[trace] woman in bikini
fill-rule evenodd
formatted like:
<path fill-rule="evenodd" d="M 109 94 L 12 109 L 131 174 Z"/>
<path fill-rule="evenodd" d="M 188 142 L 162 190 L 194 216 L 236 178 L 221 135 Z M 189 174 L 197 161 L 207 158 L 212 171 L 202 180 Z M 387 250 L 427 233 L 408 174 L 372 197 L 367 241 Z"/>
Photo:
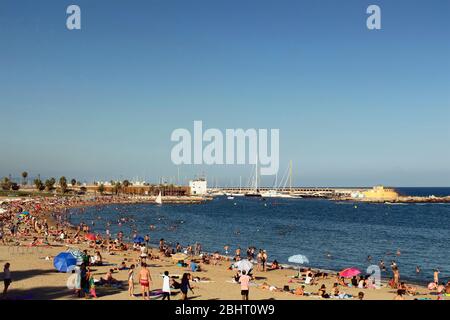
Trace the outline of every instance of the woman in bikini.
<path fill-rule="evenodd" d="M 130 297 L 134 297 L 134 272 L 135 266 L 136 265 L 132 264 L 128 272 L 128 280 L 129 290 L 128 288 L 129 295 Z"/>
<path fill-rule="evenodd" d="M 180 290 L 182 294 L 182 296 L 181 300 L 187 300 L 187 298 L 188 290 L 189 290 L 193 293 L 194 293 L 191 286 L 189 281 L 191 277 L 190 273 L 184 273 L 182 277 L 181 283 L 180 286 Z"/>

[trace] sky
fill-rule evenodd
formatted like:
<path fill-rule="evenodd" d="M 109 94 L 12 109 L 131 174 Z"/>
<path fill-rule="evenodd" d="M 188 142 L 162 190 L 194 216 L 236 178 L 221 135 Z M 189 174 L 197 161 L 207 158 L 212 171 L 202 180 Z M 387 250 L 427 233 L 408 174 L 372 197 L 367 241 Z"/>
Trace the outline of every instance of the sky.
<path fill-rule="evenodd" d="M 173 165 L 170 155 L 175 143 L 169 139 L 173 130 L 183 127 L 193 132 L 193 120 L 201 120 L 205 129 L 263 128 L 280 130 L 280 177 L 292 159 L 294 184 L 301 186 L 368 186 L 379 184 L 394 186 L 450 186 L 450 0 L 399 0 L 393 1 L 335 0 L 136 0 L 128 1 L 74 0 L 68 1 L 0 0 L 0 176 L 11 175 L 17 178 L 24 169 L 32 176 L 57 177 L 62 175 L 82 181 L 138 178 L 157 183 L 162 176 L 167 181 L 183 183 L 196 176 L 206 175 L 210 183 L 225 186 L 238 184 L 239 176 L 246 185 L 253 170 L 251 165 Z M 380 5 L 382 30 L 368 30 L 366 8 L 372 4 Z M 72 3 L 81 7 L 81 30 L 68 30 L 66 9 Z M 274 176 L 262 177 L 263 184 L 272 185 Z"/>

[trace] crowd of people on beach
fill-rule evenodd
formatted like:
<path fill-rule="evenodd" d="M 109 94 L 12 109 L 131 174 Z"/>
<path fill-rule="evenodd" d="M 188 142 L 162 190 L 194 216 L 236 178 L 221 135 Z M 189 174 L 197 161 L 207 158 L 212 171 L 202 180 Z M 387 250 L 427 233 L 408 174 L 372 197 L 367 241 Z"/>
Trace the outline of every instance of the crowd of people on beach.
<path fill-rule="evenodd" d="M 182 299 L 188 299 L 188 292 L 194 292 L 192 282 L 209 282 L 210 278 L 194 276 L 207 265 L 216 266 L 225 264 L 229 270 L 238 270 L 232 281 L 240 285 L 242 300 L 249 300 L 250 287 L 276 292 L 284 292 L 298 296 L 315 296 L 326 299 L 330 298 L 349 299 L 355 298 L 364 299 L 366 289 L 377 289 L 379 285 L 372 276 L 361 276 L 347 279 L 337 274 L 332 287 L 328 288 L 320 281 L 332 278 L 330 273 L 305 267 L 282 288 L 270 284 L 266 281 L 261 284 L 255 284 L 254 272 L 265 272 L 284 268 L 276 259 L 270 262 L 267 250 L 250 246 L 245 251 L 238 247 L 234 250 L 234 255 L 230 257 L 230 246 L 224 246 L 224 255 L 217 251 L 210 253 L 205 252 L 200 243 L 188 244 L 184 246 L 179 243 L 169 243 L 164 239 L 159 239 L 158 247 L 152 248 L 150 233 L 140 238 L 135 230 L 129 237 L 121 231 L 112 236 L 108 224 L 104 234 L 92 233 L 90 224 L 82 222 L 75 226 L 71 225 L 66 218 L 67 210 L 71 208 L 121 203 L 127 203 L 131 201 L 126 197 L 48 197 L 12 200 L 8 199 L 0 202 L 0 244 L 12 246 L 47 247 L 57 244 L 69 247 L 83 247 L 83 262 L 74 268 L 71 286 L 78 297 L 99 297 L 96 288 L 100 286 L 113 286 L 123 290 L 126 285 L 130 297 L 135 297 L 135 283 L 140 287 L 140 296 L 147 301 L 153 295 L 169 301 L 174 290 L 179 290 Z M 175 265 L 188 269 L 180 276 L 171 275 L 167 270 L 161 276 L 161 283 L 156 284 L 149 269 L 150 261 L 169 259 L 181 254 L 180 259 L 174 260 Z M 392 260 L 391 265 L 392 277 L 387 285 L 396 291 L 395 300 L 403 300 L 405 295 L 414 296 L 418 294 L 418 288 L 401 281 L 399 268 L 396 262 Z M 104 255 L 115 255 L 125 252 L 132 253 L 133 258 L 126 258 L 115 267 L 111 268 L 99 279 L 95 278 L 92 268 L 106 265 Z M 450 294 L 450 282 L 439 282 L 439 270 L 435 270 L 433 282 L 428 285 L 429 290 L 437 293 L 439 297 Z M 11 265 L 8 261 L 4 266 L 3 275 L 4 286 L 3 295 L 7 294 L 13 279 Z M 114 272 L 127 271 L 127 280 L 125 284 L 114 278 Z M 244 259 L 256 268 L 242 270 L 235 266 Z M 360 290 L 356 297 L 347 292 L 349 288 L 356 288 Z M 128 217 L 121 217 L 117 223 L 124 224 L 129 222 Z M 386 271 L 385 263 L 382 259 L 379 263 L 380 270 Z M 130 238 L 140 240 L 131 242 L 126 240 Z M 369 255 L 368 262 L 372 259 Z"/>

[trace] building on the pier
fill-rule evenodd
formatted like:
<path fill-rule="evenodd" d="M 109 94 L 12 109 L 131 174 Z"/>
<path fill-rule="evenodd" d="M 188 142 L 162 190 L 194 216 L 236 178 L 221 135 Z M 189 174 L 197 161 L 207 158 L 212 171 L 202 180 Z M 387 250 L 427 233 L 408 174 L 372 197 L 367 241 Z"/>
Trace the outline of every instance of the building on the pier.
<path fill-rule="evenodd" d="M 206 195 L 207 193 L 207 183 L 206 179 L 195 179 L 197 180 L 193 180 L 189 181 L 190 194 L 193 195 Z"/>
<path fill-rule="evenodd" d="M 379 186 L 375 186 L 371 189 L 362 192 L 363 197 L 362 198 L 366 200 L 370 200 L 379 201 L 379 200 L 386 201 L 392 201 L 397 199 L 399 195 L 398 194 L 394 189 L 390 188 L 386 188 L 381 185 L 377 185 Z"/>

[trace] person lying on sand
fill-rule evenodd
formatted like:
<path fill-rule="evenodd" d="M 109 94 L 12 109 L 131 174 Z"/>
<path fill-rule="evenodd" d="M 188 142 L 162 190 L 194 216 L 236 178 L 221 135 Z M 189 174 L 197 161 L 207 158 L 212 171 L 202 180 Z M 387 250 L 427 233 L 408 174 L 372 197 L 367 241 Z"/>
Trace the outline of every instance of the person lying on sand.
<path fill-rule="evenodd" d="M 193 276 L 192 281 L 197 282 L 210 282 L 211 280 L 210 278 L 206 277 L 194 277 Z"/>
<path fill-rule="evenodd" d="M 100 284 L 109 284 L 109 285 L 118 283 L 118 279 L 117 281 L 112 275 L 114 271 L 112 270 L 114 269 L 109 269 L 106 274 L 105 277 L 106 278 L 100 278 Z"/>
<path fill-rule="evenodd" d="M 262 283 L 264 284 L 259 285 L 259 289 L 260 288 L 264 290 L 268 290 L 272 292 L 283 292 L 283 289 L 277 287 L 273 285 L 270 285 L 266 282 Z"/>
<path fill-rule="evenodd" d="M 114 269 L 119 270 L 128 270 L 129 268 L 127 266 L 125 261 L 123 261 Z"/>
<path fill-rule="evenodd" d="M 274 260 L 270 266 L 269 270 L 283 269 L 281 265 L 279 264 L 277 260 Z"/>
<path fill-rule="evenodd" d="M 291 291 L 291 293 L 297 296 L 307 296 L 312 295 L 308 292 L 305 292 L 305 287 L 303 284 L 301 287 L 297 287 L 296 289 Z"/>
<path fill-rule="evenodd" d="M 403 294 L 405 294 L 412 295 L 412 296 L 417 294 L 417 288 L 413 286 L 409 286 L 407 285 L 403 282 L 402 281 L 398 288 L 398 290 L 401 290 Z"/>

